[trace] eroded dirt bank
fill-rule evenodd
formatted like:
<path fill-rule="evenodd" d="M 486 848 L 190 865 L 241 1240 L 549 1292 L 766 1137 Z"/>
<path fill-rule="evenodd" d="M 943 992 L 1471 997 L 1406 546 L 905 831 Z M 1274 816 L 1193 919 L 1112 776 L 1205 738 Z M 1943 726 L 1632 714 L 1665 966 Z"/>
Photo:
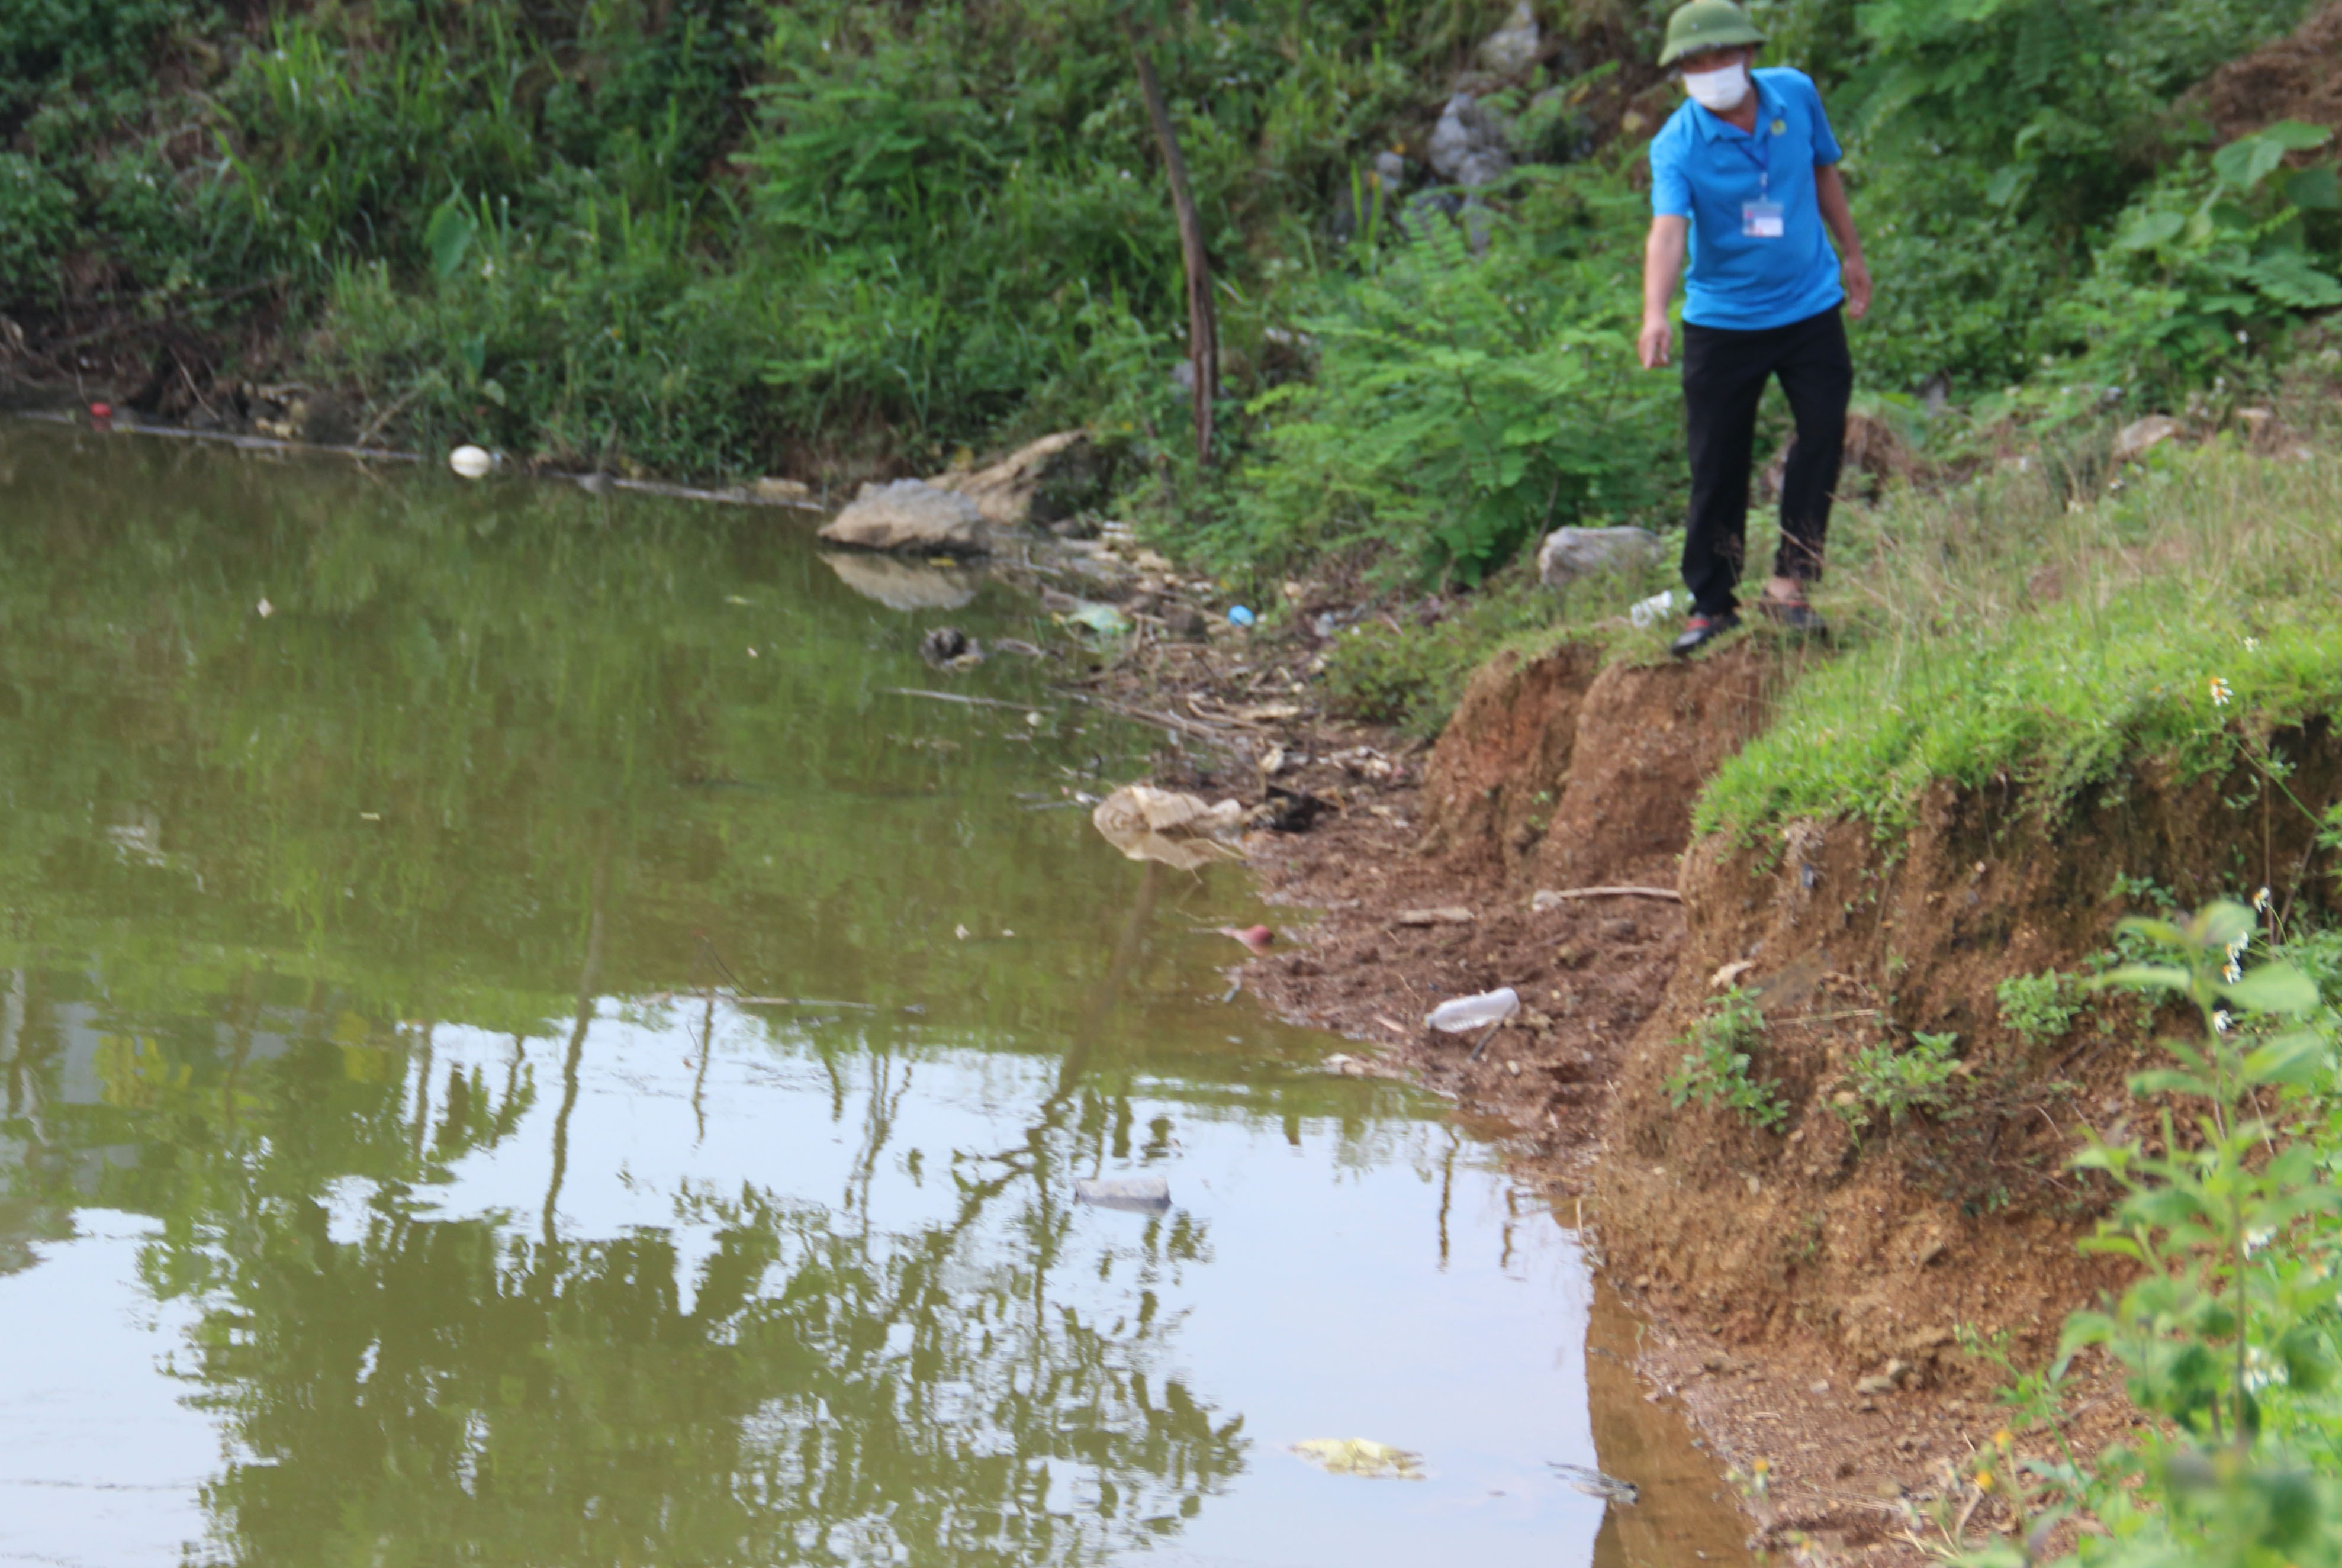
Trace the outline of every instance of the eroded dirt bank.
<path fill-rule="evenodd" d="M 1577 645 L 1488 665 L 1431 753 L 1371 782 L 1337 761 L 1358 736 L 1282 736 L 1306 761 L 1278 779 L 1348 804 L 1306 834 L 1269 837 L 1254 859 L 1273 897 L 1323 912 L 1243 971 L 1246 985 L 1284 1014 L 1378 1044 L 1358 1069 L 1405 1072 L 1456 1097 L 1460 1113 L 1512 1133 L 1521 1170 L 1587 1216 L 1617 1287 L 1650 1323 L 1638 1363 L 1655 1398 L 1679 1400 L 1726 1466 L 1766 1480 L 1749 1503 L 1760 1537 L 1893 1563 L 1922 1559 L 1907 1531 L 1957 1464 L 2005 1423 L 1990 1346 L 2027 1367 L 2047 1357 L 2064 1315 L 2119 1279 L 2076 1253 L 2108 1195 L 2066 1168 L 2087 1127 L 2110 1128 L 2132 1114 L 2123 1080 L 2144 1063 L 2151 1029 L 2133 1001 L 2069 994 L 2071 1018 L 2021 1033 L 2004 1017 L 1996 989 L 2007 976 L 2087 968 L 2126 909 L 2115 889 L 2155 882 L 2183 904 L 2268 884 L 2281 901 L 2311 884 L 2315 812 L 2342 796 L 2342 744 L 2326 725 L 2272 737 L 2299 804 L 2265 797 L 2252 768 L 2185 781 L 2158 767 L 2077 802 L 2051 827 L 2007 784 L 1930 795 L 1910 834 L 1882 843 L 1867 824 L 1797 823 L 1748 844 L 1689 838 L 1690 806 L 1704 780 L 1761 724 L 1789 660 L 1812 656 L 1752 638 L 1693 664 L 1638 669 Z M 1766 1022 L 1757 1066 L 1788 1110 L 1773 1131 L 1670 1098 L 1662 1082 L 1685 1054 L 1684 1035 L 1734 984 L 1755 994 Z M 1962 1064 L 1946 1104 L 1897 1120 L 1865 1114 L 1847 1089 L 1854 1054 L 1917 1031 L 1957 1034 Z M 1421 1023 L 1438 1000 L 1502 984 L 1516 987 L 1526 1006 L 1477 1060 Z M 2083 1414 L 2067 1437 L 2096 1447 L 2134 1419 L 2117 1388 L 2086 1364 Z M 1534 894 L 1598 887 L 1647 889 L 1543 903 Z M 2019 1450 L 2047 1451 L 2054 1433 L 2018 1433 Z"/>

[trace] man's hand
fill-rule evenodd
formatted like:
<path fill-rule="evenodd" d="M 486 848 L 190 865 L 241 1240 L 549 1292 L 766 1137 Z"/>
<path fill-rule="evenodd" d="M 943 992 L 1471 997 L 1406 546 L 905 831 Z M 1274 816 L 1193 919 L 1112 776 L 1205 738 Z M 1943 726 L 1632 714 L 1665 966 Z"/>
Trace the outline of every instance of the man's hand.
<path fill-rule="evenodd" d="M 1663 368 L 1670 363 L 1672 333 L 1669 322 L 1664 315 L 1645 318 L 1638 338 L 1638 352 L 1641 364 L 1646 370 Z"/>
<path fill-rule="evenodd" d="M 1864 257 L 1858 253 L 1846 259 L 1842 266 L 1842 279 L 1849 318 L 1857 323 L 1864 318 L 1870 305 L 1873 288 L 1871 276 Z"/>
<path fill-rule="evenodd" d="M 1655 217 L 1646 243 L 1643 285 L 1643 323 L 1638 337 L 1638 355 L 1646 370 L 1661 368 L 1670 364 L 1671 329 L 1666 313 L 1685 259 L 1688 240 L 1688 217 L 1662 214 Z"/>

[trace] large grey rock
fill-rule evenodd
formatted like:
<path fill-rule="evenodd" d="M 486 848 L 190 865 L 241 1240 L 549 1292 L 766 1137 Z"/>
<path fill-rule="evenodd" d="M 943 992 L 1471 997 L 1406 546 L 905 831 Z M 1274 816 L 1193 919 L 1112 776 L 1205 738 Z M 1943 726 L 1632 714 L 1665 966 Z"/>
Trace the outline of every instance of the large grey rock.
<path fill-rule="evenodd" d="M 902 479 L 885 485 L 866 483 L 855 501 L 818 531 L 821 541 L 856 549 L 959 555 L 987 554 L 990 537 L 982 511 L 973 499 L 918 479 Z"/>
<path fill-rule="evenodd" d="M 1513 165 L 1503 125 L 1469 94 L 1458 92 L 1447 103 L 1426 146 L 1426 155 L 1435 172 L 1448 184 L 1475 188 L 1492 184 L 1510 172 Z"/>
<path fill-rule="evenodd" d="M 1540 31 L 1528 0 L 1517 0 L 1505 26 L 1482 42 L 1478 57 L 1483 67 L 1499 75 L 1516 75 L 1536 63 L 1541 40 Z"/>
<path fill-rule="evenodd" d="M 1590 528 L 1565 527 L 1548 534 L 1537 556 L 1540 578 L 1549 586 L 1559 587 L 1585 577 L 1609 572 L 1640 572 L 1659 561 L 1662 543 L 1655 533 L 1634 527 Z"/>

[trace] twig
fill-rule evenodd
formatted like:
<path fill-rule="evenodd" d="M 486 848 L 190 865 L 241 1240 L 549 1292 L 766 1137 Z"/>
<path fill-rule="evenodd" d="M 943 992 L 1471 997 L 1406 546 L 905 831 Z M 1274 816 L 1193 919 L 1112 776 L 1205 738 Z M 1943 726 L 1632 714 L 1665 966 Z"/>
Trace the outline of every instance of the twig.
<path fill-rule="evenodd" d="M 422 391 L 422 384 L 418 383 L 372 414 L 357 431 L 354 444 L 363 447 L 380 438 L 388 426 Z"/>
<path fill-rule="evenodd" d="M 1767 1019 L 1767 1024 L 1815 1024 L 1839 1021 L 1851 1018 L 1874 1018 L 1883 1016 L 1882 1010 L 1876 1008 L 1856 1008 L 1829 1013 L 1809 1014 L 1795 1017 Z"/>
<path fill-rule="evenodd" d="M 1678 903 L 1683 902 L 1680 894 L 1671 889 L 1640 886 L 1620 885 L 1566 890 L 1542 890 L 1536 895 L 1538 900 L 1566 901 L 1619 896 L 1638 896 Z"/>
<path fill-rule="evenodd" d="M 1157 713 L 1117 702 L 1101 695 L 1076 692 L 1058 687 L 1058 694 L 1072 700 L 1091 704 L 1139 722 L 1226 745 L 1240 738 L 1226 730 L 1167 713 Z"/>
<path fill-rule="evenodd" d="M 1467 1063 L 1476 1063 L 1494 1035 L 1502 1026 L 1506 1020 L 1498 1019 L 1491 1024 L 1483 1033 L 1467 1058 Z"/>
<path fill-rule="evenodd" d="M 1016 711 L 1033 711 L 1035 704 L 921 689 L 905 688 L 882 688 L 886 694 L 926 698 L 968 705 L 994 707 Z"/>
<path fill-rule="evenodd" d="M 838 1008 L 859 1011 L 875 1012 L 882 1010 L 878 1005 L 845 1001 L 781 996 L 746 996 L 735 994 L 725 998 L 736 1005 L 762 1005 Z"/>

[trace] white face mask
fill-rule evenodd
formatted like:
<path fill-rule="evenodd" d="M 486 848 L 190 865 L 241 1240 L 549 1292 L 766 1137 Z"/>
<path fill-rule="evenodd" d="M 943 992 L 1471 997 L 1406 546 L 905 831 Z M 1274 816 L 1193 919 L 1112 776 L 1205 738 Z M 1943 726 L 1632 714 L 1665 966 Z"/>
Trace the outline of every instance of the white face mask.
<path fill-rule="evenodd" d="M 1749 87 L 1749 75 L 1745 64 L 1736 63 L 1730 65 L 1700 74 L 1685 73 L 1681 78 L 1690 96 L 1702 106 L 1720 115 L 1736 107 L 1746 98 Z"/>

